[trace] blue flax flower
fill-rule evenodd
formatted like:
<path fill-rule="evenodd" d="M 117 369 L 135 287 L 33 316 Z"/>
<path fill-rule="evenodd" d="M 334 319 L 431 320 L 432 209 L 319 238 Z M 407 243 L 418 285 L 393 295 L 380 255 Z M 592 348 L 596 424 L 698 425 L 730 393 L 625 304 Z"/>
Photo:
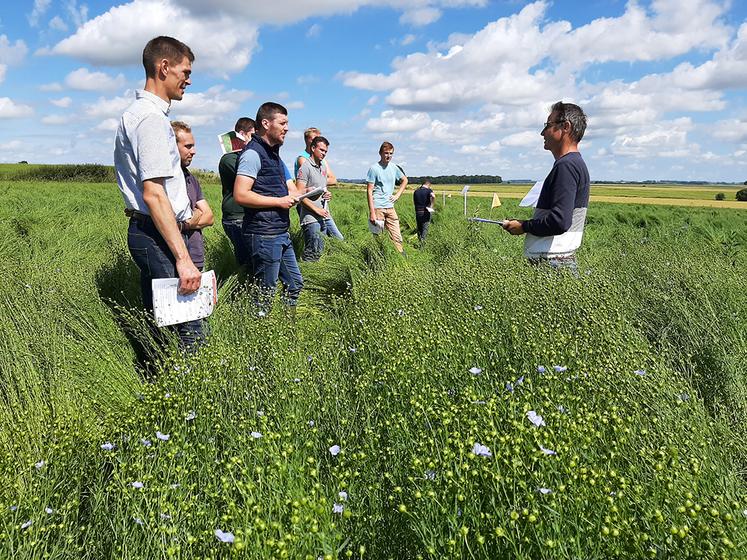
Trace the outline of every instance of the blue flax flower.
<path fill-rule="evenodd" d="M 541 427 L 546 425 L 542 417 L 533 410 L 531 410 L 526 413 L 526 415 L 529 421 L 536 427 Z"/>
<path fill-rule="evenodd" d="M 472 453 L 477 456 L 487 457 L 491 457 L 492 453 L 488 447 L 477 442 L 476 441 L 472 449 Z"/>
<path fill-rule="evenodd" d="M 215 529 L 214 533 L 217 539 L 221 542 L 230 544 L 234 542 L 235 536 L 230 532 L 225 532 L 219 529 Z"/>

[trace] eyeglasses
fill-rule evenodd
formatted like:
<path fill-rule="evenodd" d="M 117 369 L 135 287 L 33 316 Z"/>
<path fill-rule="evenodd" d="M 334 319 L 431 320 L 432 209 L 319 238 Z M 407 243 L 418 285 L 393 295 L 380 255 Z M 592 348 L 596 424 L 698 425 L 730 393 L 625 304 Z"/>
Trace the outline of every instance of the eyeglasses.
<path fill-rule="evenodd" d="M 568 120 L 566 119 L 558 121 L 551 121 L 545 122 L 543 127 L 542 129 L 543 133 L 549 126 L 554 125 L 564 124 Z"/>

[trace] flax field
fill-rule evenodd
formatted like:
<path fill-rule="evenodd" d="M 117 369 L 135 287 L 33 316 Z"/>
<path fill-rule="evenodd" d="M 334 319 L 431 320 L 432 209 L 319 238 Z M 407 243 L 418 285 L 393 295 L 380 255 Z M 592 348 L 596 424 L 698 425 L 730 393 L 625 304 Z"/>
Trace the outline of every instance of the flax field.
<path fill-rule="evenodd" d="M 202 184 L 218 220 L 206 233 L 207 268 L 219 274 L 219 303 L 210 321 L 209 343 L 195 356 L 183 356 L 170 338 L 159 338 L 139 308 L 138 273 L 128 254 L 121 198 L 115 184 L 0 180 L 0 477 L 0 558 L 26 559 L 283 558 L 296 559 L 470 559 L 747 558 L 747 211 L 727 209 L 594 204 L 590 207 L 578 278 L 528 265 L 521 256 L 522 242 L 492 225 L 467 222 L 460 199 L 439 200 L 427 243 L 418 245 L 410 190 L 398 202 L 407 255 L 397 255 L 388 241 L 368 234 L 365 192 L 337 191 L 330 206 L 346 241 L 329 240 L 319 263 L 302 263 L 305 288 L 295 313 L 277 303 L 268 317 L 259 317 L 219 223 L 220 186 Z M 530 216 L 514 199 L 491 211 L 489 198 L 469 200 L 468 214 L 493 219 Z M 300 250 L 301 238 L 296 217 L 291 234 Z"/>

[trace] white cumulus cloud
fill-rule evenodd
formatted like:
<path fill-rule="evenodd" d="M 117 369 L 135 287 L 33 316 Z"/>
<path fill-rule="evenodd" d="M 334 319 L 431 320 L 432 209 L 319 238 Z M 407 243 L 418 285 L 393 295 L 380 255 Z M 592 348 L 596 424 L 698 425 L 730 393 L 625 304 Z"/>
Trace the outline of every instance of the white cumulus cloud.
<path fill-rule="evenodd" d="M 69 108 L 72 104 L 72 98 L 67 96 L 57 99 L 50 99 L 51 104 L 57 107 L 64 108 Z"/>
<path fill-rule="evenodd" d="M 7 65 L 16 65 L 21 63 L 25 57 L 28 51 L 28 48 L 23 40 L 10 41 L 7 35 L 0 35 L 0 63 Z"/>
<path fill-rule="evenodd" d="M 0 97 L 0 119 L 20 118 L 33 115 L 34 111 L 32 107 L 30 106 L 18 103 L 7 97 Z"/>
<path fill-rule="evenodd" d="M 369 119 L 366 125 L 367 129 L 372 131 L 393 133 L 400 132 L 410 132 L 417 131 L 425 127 L 430 123 L 431 119 L 427 113 L 421 112 L 412 112 L 387 110 L 382 112 L 378 118 Z"/>
<path fill-rule="evenodd" d="M 85 68 L 79 68 L 69 73 L 65 79 L 65 85 L 71 89 L 83 91 L 107 91 L 122 88 L 126 82 L 124 75 L 120 74 L 114 77 L 102 72 L 92 72 Z"/>
<path fill-rule="evenodd" d="M 69 124 L 74 119 L 69 115 L 63 115 L 56 114 L 44 116 L 41 120 L 41 124 L 48 125 L 56 126 Z"/>
<path fill-rule="evenodd" d="M 211 125 L 225 119 L 227 128 L 235 122 L 241 103 L 252 96 L 252 92 L 233 89 L 227 90 L 222 86 L 215 86 L 203 92 L 197 93 L 186 93 L 181 101 L 173 101 L 170 116 L 173 120 L 182 120 L 193 126 Z"/>
<path fill-rule="evenodd" d="M 619 156 L 630 156 L 640 158 L 669 157 L 681 157 L 687 154 L 688 140 L 688 132 L 692 131 L 693 125 L 691 120 L 688 116 L 670 121 L 661 121 L 639 129 L 636 134 L 621 134 L 611 144 L 612 153 Z"/>
<path fill-rule="evenodd" d="M 42 91 L 47 92 L 59 92 L 64 90 L 61 84 L 57 82 L 52 82 L 54 83 L 43 84 L 38 88 Z"/>
<path fill-rule="evenodd" d="M 86 117 L 94 119 L 119 118 L 127 107 L 135 100 L 134 92 L 128 90 L 124 95 L 111 98 L 100 97 L 96 102 L 88 104 L 84 106 L 83 112 Z"/>
<path fill-rule="evenodd" d="M 405 11 L 400 18 L 400 23 L 416 26 L 425 26 L 438 20 L 442 14 L 441 10 L 433 7 L 422 7 L 420 8 L 415 8 Z"/>
<path fill-rule="evenodd" d="M 176 37 L 190 46 L 196 57 L 195 65 L 207 71 L 221 75 L 243 70 L 249 62 L 257 40 L 257 25 L 237 17 L 234 10 L 224 13 L 203 14 L 198 17 L 190 13 L 183 5 L 172 0 L 136 0 L 130 3 L 113 7 L 107 12 L 84 23 L 74 34 L 40 53 L 71 56 L 95 65 L 139 65 L 142 55 L 142 50 L 147 41 L 167 30 L 169 35 Z"/>
<path fill-rule="evenodd" d="M 212 0 L 208 2 L 201 0 L 181 0 L 179 3 L 189 8 L 193 13 L 200 14 L 211 13 L 217 11 L 226 11 L 243 17 L 250 21 L 275 24 L 285 24 L 299 21 L 316 16 L 327 16 L 335 14 L 351 14 L 364 6 L 387 7 L 408 12 L 415 10 L 470 6 L 479 7 L 487 5 L 488 0 L 317 0 L 313 2 L 306 0 L 284 0 L 280 10 L 277 3 L 255 1 L 241 2 L 237 3 L 232 0 Z"/>

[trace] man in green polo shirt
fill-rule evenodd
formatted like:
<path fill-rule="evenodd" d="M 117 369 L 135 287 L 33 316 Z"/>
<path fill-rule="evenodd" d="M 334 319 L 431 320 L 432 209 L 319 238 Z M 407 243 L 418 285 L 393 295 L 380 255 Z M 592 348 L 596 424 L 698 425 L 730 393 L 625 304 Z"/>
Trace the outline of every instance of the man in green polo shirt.
<path fill-rule="evenodd" d="M 236 203 L 233 197 L 233 188 L 236 179 L 240 149 L 223 155 L 219 163 L 219 173 L 221 181 L 223 198 L 221 207 L 222 211 L 222 224 L 225 232 L 233 245 L 235 257 L 238 265 L 243 266 L 248 263 L 249 255 L 242 233 L 242 225 L 244 214 L 244 208 Z M 255 121 L 247 117 L 243 117 L 237 120 L 234 130 L 245 145 L 251 138 L 255 130 Z"/>

